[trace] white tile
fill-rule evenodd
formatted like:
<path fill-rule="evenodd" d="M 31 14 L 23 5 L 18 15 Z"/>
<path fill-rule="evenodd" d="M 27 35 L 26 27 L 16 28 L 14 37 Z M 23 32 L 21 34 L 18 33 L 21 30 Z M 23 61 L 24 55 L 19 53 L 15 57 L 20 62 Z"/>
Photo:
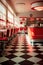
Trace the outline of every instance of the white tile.
<path fill-rule="evenodd" d="M 14 49 L 17 51 L 21 51 L 25 50 L 20 48 L 18 49 Z"/>
<path fill-rule="evenodd" d="M 34 44 L 37 45 L 39 45 L 39 43 Z"/>
<path fill-rule="evenodd" d="M 13 55 L 20 56 L 25 54 L 21 52 L 17 52 L 15 53 L 13 53 L 15 54 Z"/>
<path fill-rule="evenodd" d="M 25 45 L 23 43 L 19 43 L 18 45 Z"/>
<path fill-rule="evenodd" d="M 14 49 L 5 49 L 5 51 L 12 51 Z"/>
<path fill-rule="evenodd" d="M 0 57 L 0 63 L 5 61 L 10 60 L 8 58 L 4 57 Z"/>
<path fill-rule="evenodd" d="M 35 45 L 39 46 L 43 45 L 41 43 L 36 43 Z"/>
<path fill-rule="evenodd" d="M 19 57 L 18 57 L 11 59 L 11 60 L 17 63 L 24 61 L 26 59 Z"/>
<path fill-rule="evenodd" d="M 33 52 L 27 53 L 27 54 L 31 56 L 35 56 L 39 54 L 38 53 Z"/>
<path fill-rule="evenodd" d="M 40 61 L 41 61 L 41 59 L 36 57 L 32 57 L 28 59 L 26 59 L 32 62 L 36 63 Z"/>
<path fill-rule="evenodd" d="M 19 64 L 13 64 L 16 65 L 21 65 Z"/>
<path fill-rule="evenodd" d="M 43 46 L 36 46 L 39 47 L 41 49 L 43 49 Z"/>
<path fill-rule="evenodd" d="M 42 53 L 39 53 L 43 55 L 43 51 Z"/>
<path fill-rule="evenodd" d="M 11 45 L 6 47 L 8 47 L 8 49 L 15 47 Z"/>
<path fill-rule="evenodd" d="M 39 49 L 37 50 L 43 51 L 43 49 Z"/>
<path fill-rule="evenodd" d="M 0 65 L 2 65 L 1 63 Z"/>
<path fill-rule="evenodd" d="M 19 48 L 23 48 L 25 46 L 16 46 Z"/>

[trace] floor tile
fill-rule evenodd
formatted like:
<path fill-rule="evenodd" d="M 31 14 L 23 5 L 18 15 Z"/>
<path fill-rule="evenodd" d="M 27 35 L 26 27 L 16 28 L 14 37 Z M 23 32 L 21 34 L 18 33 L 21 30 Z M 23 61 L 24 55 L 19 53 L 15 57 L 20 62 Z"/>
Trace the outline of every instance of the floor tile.
<path fill-rule="evenodd" d="M 38 62 L 39 65 L 43 65 L 43 60 L 42 60 Z"/>
<path fill-rule="evenodd" d="M 41 61 L 41 59 L 36 57 L 32 57 L 28 59 L 30 61 L 36 63 L 40 61 Z"/>
<path fill-rule="evenodd" d="M 21 62 L 26 59 L 19 57 L 17 57 L 12 59 L 11 60 L 17 63 Z"/>
<path fill-rule="evenodd" d="M 16 63 L 10 60 L 7 61 L 3 62 L 2 65 L 14 65 Z"/>
<path fill-rule="evenodd" d="M 15 53 L 14 54 L 14 55 L 19 56 L 21 56 L 25 54 L 21 52 L 17 52 Z"/>
<path fill-rule="evenodd" d="M 39 54 L 35 56 L 35 57 L 43 59 L 43 55 Z"/>
<path fill-rule="evenodd" d="M 7 59 L 9 58 L 4 57 L 0 57 L 0 63 L 4 62 L 10 59 Z"/>
<path fill-rule="evenodd" d="M 31 56 L 35 56 L 39 54 L 38 53 L 33 52 L 27 53 L 27 54 Z"/>
<path fill-rule="evenodd" d="M 24 35 L 21 34 L 20 35 L 17 35 L 16 40 L 15 40 L 15 38 L 13 40 L 10 41 L 10 43 L 8 43 L 9 45 L 8 45 L 5 47 L 5 55 L 2 56 L 0 53 L 0 65 L 43 65 L 43 43 L 37 43 L 37 42 L 33 46 L 31 44 L 27 43 L 26 38 L 24 37 Z M 20 36 L 19 39 L 18 39 L 18 36 Z M 18 40 L 19 40 L 19 43 Z M 20 42 L 21 41 L 21 42 Z M 1 53 L 1 52 L 0 52 Z"/>
<path fill-rule="evenodd" d="M 21 56 L 19 56 L 25 59 L 27 59 L 31 57 L 30 55 L 25 54 Z"/>
<path fill-rule="evenodd" d="M 5 57 L 7 57 L 7 58 L 11 59 L 16 57 L 17 56 L 12 54 Z"/>
<path fill-rule="evenodd" d="M 33 65 L 34 63 L 30 61 L 26 60 L 23 61 L 18 64 L 23 65 Z"/>

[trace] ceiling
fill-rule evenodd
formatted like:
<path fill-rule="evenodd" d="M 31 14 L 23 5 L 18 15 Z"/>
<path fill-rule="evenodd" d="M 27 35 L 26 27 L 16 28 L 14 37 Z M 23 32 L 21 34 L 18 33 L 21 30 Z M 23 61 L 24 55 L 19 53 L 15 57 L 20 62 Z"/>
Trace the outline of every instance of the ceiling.
<path fill-rule="evenodd" d="M 13 9 L 16 13 L 17 14 L 20 16 L 27 16 L 32 12 L 33 13 L 34 12 L 34 15 L 35 13 L 36 12 L 37 14 L 37 11 L 35 11 L 32 10 L 31 7 L 31 3 L 37 1 L 41 1 L 39 0 L 7 0 L 7 2 L 11 5 Z M 40 13 L 39 11 L 38 14 Z"/>

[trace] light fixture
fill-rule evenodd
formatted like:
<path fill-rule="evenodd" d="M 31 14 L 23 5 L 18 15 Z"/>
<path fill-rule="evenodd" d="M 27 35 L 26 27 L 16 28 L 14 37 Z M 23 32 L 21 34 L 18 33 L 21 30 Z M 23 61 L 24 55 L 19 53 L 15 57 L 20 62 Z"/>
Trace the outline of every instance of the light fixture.
<path fill-rule="evenodd" d="M 19 2 L 21 3 L 17 3 L 15 4 L 21 5 L 25 5 L 25 3 L 23 3 Z"/>
<path fill-rule="evenodd" d="M 32 10 L 43 11 L 43 1 L 38 1 L 31 3 L 31 8 Z"/>

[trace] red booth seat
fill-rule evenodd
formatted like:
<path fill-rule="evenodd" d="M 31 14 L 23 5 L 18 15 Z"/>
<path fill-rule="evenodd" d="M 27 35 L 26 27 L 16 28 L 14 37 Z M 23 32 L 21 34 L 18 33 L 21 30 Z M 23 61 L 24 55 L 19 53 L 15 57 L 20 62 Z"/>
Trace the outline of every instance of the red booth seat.
<path fill-rule="evenodd" d="M 36 28 L 34 27 L 32 28 L 28 28 L 28 33 L 31 39 L 43 39 L 43 28 L 37 27 Z"/>
<path fill-rule="evenodd" d="M 0 37 L 0 41 L 6 41 L 7 39 L 7 37 Z"/>

